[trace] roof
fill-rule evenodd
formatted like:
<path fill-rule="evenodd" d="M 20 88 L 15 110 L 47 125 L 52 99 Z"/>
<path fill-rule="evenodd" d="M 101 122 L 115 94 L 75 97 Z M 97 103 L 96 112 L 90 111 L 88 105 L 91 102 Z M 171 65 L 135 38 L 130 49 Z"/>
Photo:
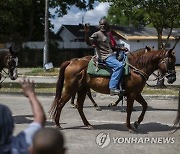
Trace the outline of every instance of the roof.
<path fill-rule="evenodd" d="M 127 40 L 134 40 L 151 39 L 158 39 L 157 32 L 155 28 L 145 27 L 133 27 L 117 26 L 112 26 L 112 30 L 118 35 L 123 38 Z M 171 37 L 170 35 L 170 39 L 176 39 L 174 38 L 180 35 L 180 28 L 174 28 Z M 166 39 L 167 38 L 169 33 L 169 29 L 167 29 L 163 31 L 163 34 L 162 39 Z"/>
<path fill-rule="evenodd" d="M 117 35 L 126 40 L 135 40 L 152 39 L 158 39 L 157 34 L 157 32 L 155 28 L 145 27 L 138 27 L 122 26 L 118 26 L 112 25 L 111 28 Z M 59 29 L 56 34 L 59 35 L 64 28 L 65 28 L 71 32 L 74 36 L 78 38 L 82 38 L 84 35 L 84 29 L 82 24 L 78 24 L 80 25 L 62 25 Z M 175 39 L 175 37 L 180 36 L 180 28 L 174 28 L 172 32 L 172 37 L 171 35 L 170 39 Z M 92 33 L 99 30 L 98 26 L 94 25 L 90 25 L 90 32 Z M 167 29 L 163 31 L 163 34 L 162 39 L 166 39 L 169 33 L 169 29 Z"/>
<path fill-rule="evenodd" d="M 56 34 L 59 35 L 64 28 L 65 28 L 71 32 L 74 36 L 78 38 L 83 37 L 84 37 L 84 28 L 82 24 L 78 24 L 80 25 L 62 25 L 59 30 L 58 30 Z M 90 28 L 90 32 L 93 33 L 98 30 L 98 26 L 92 25 L 94 26 L 90 25 L 89 28 Z"/>

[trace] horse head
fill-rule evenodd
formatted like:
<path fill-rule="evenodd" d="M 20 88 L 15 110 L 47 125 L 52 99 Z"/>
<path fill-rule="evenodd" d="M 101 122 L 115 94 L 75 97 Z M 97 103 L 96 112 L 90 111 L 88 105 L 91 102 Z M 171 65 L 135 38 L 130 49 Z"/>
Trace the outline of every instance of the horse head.
<path fill-rule="evenodd" d="M 162 76 L 167 78 L 168 80 L 167 82 L 171 84 L 175 81 L 176 81 L 176 77 L 175 64 L 176 59 L 175 56 L 175 51 L 174 53 L 173 49 L 171 49 L 167 51 L 163 51 L 166 52 L 162 59 L 161 59 L 159 64 L 158 67 L 159 70 Z"/>
<path fill-rule="evenodd" d="M 17 68 L 18 64 L 18 62 L 17 51 L 13 50 L 11 46 L 9 49 L 9 53 L 11 54 L 8 54 L 6 64 L 7 62 L 8 73 L 11 80 L 16 80 L 18 76 Z"/>

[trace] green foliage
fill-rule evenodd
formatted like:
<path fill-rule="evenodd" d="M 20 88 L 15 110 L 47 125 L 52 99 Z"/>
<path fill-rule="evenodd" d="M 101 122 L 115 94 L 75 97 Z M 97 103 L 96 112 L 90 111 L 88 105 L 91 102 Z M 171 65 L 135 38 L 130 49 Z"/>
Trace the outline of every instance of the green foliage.
<path fill-rule="evenodd" d="M 44 40 L 44 32 L 45 4 L 45 0 L 0 0 L 0 41 L 3 42 L 10 41 L 15 42 L 36 41 L 40 41 Z M 68 0 L 64 1 L 60 0 L 49 0 L 50 5 L 50 8 L 56 8 L 56 12 L 57 12 L 59 16 L 61 16 L 65 15 L 70 8 L 70 6 L 74 5 L 80 8 L 81 9 L 92 9 L 93 7 L 93 3 L 97 0 L 88 0 L 90 1 L 82 0 Z M 52 18 L 55 17 L 49 13 L 49 17 Z M 50 28 L 54 26 L 52 25 L 49 20 Z"/>
<path fill-rule="evenodd" d="M 99 0 L 105 2 L 110 2 L 111 6 L 110 9 L 108 13 L 108 18 L 112 24 L 126 25 L 131 26 L 131 25 L 136 26 L 142 26 L 151 25 L 155 28 L 156 28 L 158 36 L 158 47 L 160 48 L 162 44 L 162 35 L 163 29 L 169 28 L 170 29 L 169 34 L 170 37 L 173 27 L 180 27 L 180 1 L 178 0 L 115 0 L 117 1 L 111 0 Z M 169 42 L 167 38 L 166 43 Z"/>
<path fill-rule="evenodd" d="M 107 17 L 111 24 L 115 25 L 132 26 L 132 25 L 136 27 L 139 26 L 146 26 L 148 23 L 147 19 L 147 15 L 144 11 L 144 10 L 139 9 L 131 7 L 131 10 L 129 6 L 127 6 L 128 9 L 126 9 L 121 7 L 115 6 L 111 6 L 109 10 L 108 11 L 108 15 Z"/>
<path fill-rule="evenodd" d="M 50 0 L 50 6 L 51 8 L 55 8 L 57 10 L 54 12 L 58 13 L 59 18 L 60 17 L 66 14 L 67 14 L 67 13 L 70 8 L 70 6 L 74 6 L 73 5 L 79 8 L 80 9 L 91 9 L 93 8 L 93 4 L 97 1 L 99 0 L 87 0 L 89 1 L 85 0 L 65 0 L 67 1 L 61 0 Z"/>
<path fill-rule="evenodd" d="M 99 0 L 105 2 L 110 2 L 111 6 L 109 11 L 108 14 L 108 18 L 111 19 L 112 17 L 112 23 L 119 22 L 115 24 L 123 24 L 138 26 L 136 25 L 143 26 L 147 25 L 151 23 L 152 23 L 155 28 L 170 28 L 173 26 L 175 27 L 180 26 L 179 24 L 180 20 L 180 1 L 178 0 L 115 0 L 117 1 L 111 0 Z M 119 19 L 114 19 L 117 17 Z"/>
<path fill-rule="evenodd" d="M 0 20 L 1 24 L 0 29 L 0 35 L 1 33 L 0 39 L 4 41 L 21 41 L 38 40 L 42 40 L 44 31 L 44 1 L 42 0 L 1 0 L 0 3 Z"/>

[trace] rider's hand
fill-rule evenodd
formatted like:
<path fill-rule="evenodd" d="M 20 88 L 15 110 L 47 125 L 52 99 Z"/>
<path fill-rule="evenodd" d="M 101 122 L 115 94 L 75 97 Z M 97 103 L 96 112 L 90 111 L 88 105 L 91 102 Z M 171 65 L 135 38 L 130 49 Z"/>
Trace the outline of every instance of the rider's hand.
<path fill-rule="evenodd" d="M 89 24 L 86 24 L 85 23 L 84 28 L 85 33 L 89 33 Z"/>
<path fill-rule="evenodd" d="M 125 47 L 122 47 L 121 50 L 127 52 L 129 51 L 129 49 Z"/>

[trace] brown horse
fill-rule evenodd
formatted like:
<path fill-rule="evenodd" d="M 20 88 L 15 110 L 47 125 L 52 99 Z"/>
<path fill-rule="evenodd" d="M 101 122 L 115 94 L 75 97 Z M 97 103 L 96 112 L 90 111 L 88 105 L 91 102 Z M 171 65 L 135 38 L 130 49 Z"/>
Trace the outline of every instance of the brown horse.
<path fill-rule="evenodd" d="M 0 81 L 0 86 L 1 88 L 1 84 L 3 81 L 2 82 L 1 79 L 2 77 L 7 78 L 5 77 L 10 77 L 11 80 L 16 80 L 18 76 L 17 69 L 18 63 L 18 59 L 17 54 L 11 47 L 8 49 L 0 49 L 0 79 L 1 83 Z M 7 68 L 8 70 L 8 72 L 5 71 L 4 68 Z M 3 71 L 5 74 L 5 75 L 1 72 Z"/>
<path fill-rule="evenodd" d="M 167 51 L 161 50 L 147 52 L 143 52 L 137 56 L 129 56 L 129 65 L 131 66 L 130 75 L 124 78 L 124 87 L 126 92 L 125 94 L 127 98 L 127 112 L 126 125 L 129 130 L 133 132 L 133 128 L 130 124 L 130 119 L 134 102 L 134 99 L 141 104 L 143 108 L 141 113 L 138 119 L 134 124 L 136 129 L 142 121 L 144 117 L 145 113 L 147 109 L 147 103 L 144 99 L 141 93 L 145 85 L 148 78 L 155 70 L 159 69 L 164 76 L 166 76 L 168 83 L 172 83 L 176 80 L 175 65 L 175 57 L 174 53 L 172 49 Z M 87 68 L 89 60 L 83 59 L 81 60 L 70 61 L 63 64 L 60 69 L 58 82 L 57 83 L 56 96 L 54 100 L 51 108 L 50 113 L 54 120 L 57 127 L 60 127 L 59 121 L 61 112 L 64 106 L 70 99 L 73 96 L 77 93 L 77 108 L 80 115 L 85 126 L 92 128 L 92 126 L 87 120 L 84 114 L 83 110 L 83 106 L 85 99 L 87 91 L 90 88 L 100 93 L 106 94 L 110 94 L 109 85 L 109 78 L 105 77 L 97 77 L 87 74 Z"/>
<path fill-rule="evenodd" d="M 154 47 L 145 46 L 145 48 L 138 49 L 132 52 L 130 52 L 129 51 L 128 56 L 133 56 L 131 57 L 135 56 L 138 56 L 142 54 L 142 52 L 146 52 L 153 51 L 154 49 Z M 102 110 L 94 100 L 92 96 L 90 88 L 89 90 L 88 88 L 87 95 L 93 104 L 93 106 L 97 109 L 95 110 L 100 111 Z M 108 104 L 108 107 L 117 106 L 119 102 L 123 99 L 123 96 L 121 96 L 116 100 L 118 101 Z M 71 105 L 74 107 L 76 107 L 76 104 L 74 102 L 75 98 L 75 94 L 71 99 Z M 123 106 L 123 102 L 122 100 L 121 109 L 123 113 L 125 110 Z M 87 57 L 82 57 L 87 59 L 89 60 L 93 57 L 91 56 L 85 56 Z M 77 60 L 80 58 L 74 58 L 76 59 L 71 59 L 73 60 Z"/>

